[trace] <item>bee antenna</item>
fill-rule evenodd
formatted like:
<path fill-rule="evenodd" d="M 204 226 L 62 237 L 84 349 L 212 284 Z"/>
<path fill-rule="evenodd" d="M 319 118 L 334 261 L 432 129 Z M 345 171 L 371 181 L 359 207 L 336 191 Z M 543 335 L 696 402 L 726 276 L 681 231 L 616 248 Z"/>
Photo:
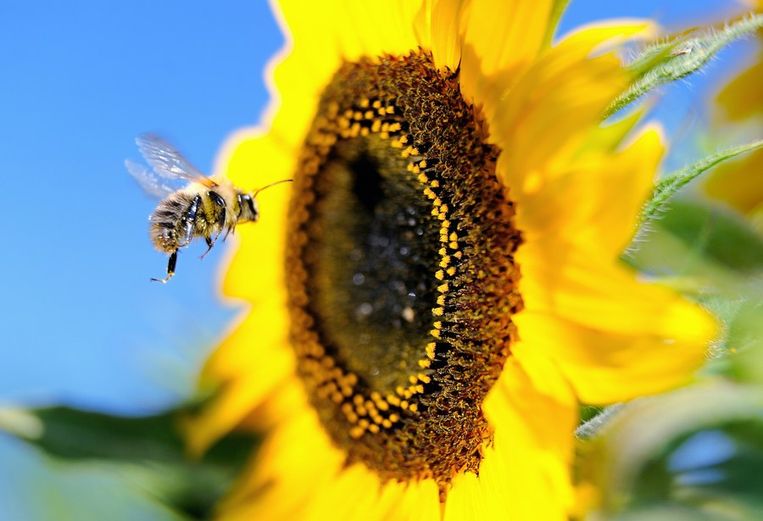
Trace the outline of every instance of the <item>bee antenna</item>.
<path fill-rule="evenodd" d="M 256 198 L 257 194 L 266 189 L 279 184 L 287 182 L 291 182 L 294 180 L 292 179 L 283 179 L 285 180 L 280 180 L 269 184 L 256 190 L 252 195 L 253 198 Z"/>

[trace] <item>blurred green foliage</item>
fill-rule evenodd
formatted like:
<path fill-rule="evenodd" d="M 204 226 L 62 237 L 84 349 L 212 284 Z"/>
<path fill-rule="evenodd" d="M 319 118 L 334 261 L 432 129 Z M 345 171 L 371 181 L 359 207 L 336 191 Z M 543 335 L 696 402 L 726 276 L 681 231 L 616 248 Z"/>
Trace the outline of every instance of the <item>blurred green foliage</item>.
<path fill-rule="evenodd" d="M 727 520 L 750 520 L 763 518 L 763 417 L 763 394 L 758 386 L 737 384 L 719 379 L 659 396 L 637 400 L 625 406 L 597 437 L 581 446 L 580 471 L 583 479 L 595 484 L 600 493 L 600 503 L 592 517 L 596 519 L 657 519 L 657 510 L 665 515 L 681 512 L 689 518 Z"/>
<path fill-rule="evenodd" d="M 85 464 L 104 464 L 116 474 L 130 478 L 131 482 L 139 484 L 145 494 L 152 497 L 175 513 L 178 519 L 208 519 L 222 496 L 227 492 L 249 458 L 258 441 L 253 435 L 236 433 L 226 437 L 197 460 L 188 456 L 179 427 L 182 418 L 189 413 L 189 407 L 180 407 L 154 416 L 138 417 L 123 417 L 62 407 L 51 407 L 25 411 L 24 425 L 16 431 L 29 444 L 43 451 L 56 461 Z"/>

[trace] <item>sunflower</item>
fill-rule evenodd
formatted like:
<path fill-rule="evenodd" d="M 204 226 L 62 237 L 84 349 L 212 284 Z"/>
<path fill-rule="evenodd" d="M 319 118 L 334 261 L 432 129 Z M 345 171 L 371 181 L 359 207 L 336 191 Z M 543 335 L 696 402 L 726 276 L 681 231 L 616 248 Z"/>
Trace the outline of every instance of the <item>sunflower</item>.
<path fill-rule="evenodd" d="M 763 181 L 760 174 L 763 169 L 763 150 L 757 150 L 740 160 L 721 165 L 709 176 L 705 186 L 708 195 L 729 205 L 748 217 L 754 226 L 763 234 Z M 763 47 L 761 38 L 758 38 L 758 55 L 754 63 L 740 73 L 722 88 L 717 97 L 717 105 L 720 117 L 725 122 L 736 124 L 748 124 L 754 131 L 753 138 L 758 139 L 762 137 L 759 130 L 763 115 Z M 763 12 L 763 0 L 745 2 L 757 12 Z"/>
<path fill-rule="evenodd" d="M 266 126 L 236 134 L 222 155 L 220 170 L 243 187 L 289 178 L 295 182 L 261 194 L 262 221 L 241 229 L 238 248 L 224 278 L 223 293 L 251 304 L 248 311 L 207 362 L 203 384 L 221 386 L 216 399 L 190 424 L 190 447 L 197 453 L 234 428 L 262 430 L 266 435 L 250 466 L 219 510 L 223 519 L 456 519 L 465 518 L 562 519 L 573 506 L 570 465 L 579 402 L 606 404 L 665 389 L 689 380 L 715 330 L 715 322 L 701 309 L 664 288 L 642 280 L 617 260 L 632 235 L 664 149 L 659 129 L 650 126 L 633 135 L 633 117 L 605 128 L 599 124 L 608 104 L 630 81 L 613 50 L 615 43 L 643 34 L 650 25 L 637 21 L 588 26 L 550 44 L 564 1 L 442 1 L 426 2 L 283 2 L 275 8 L 289 43 L 270 71 L 273 100 Z"/>

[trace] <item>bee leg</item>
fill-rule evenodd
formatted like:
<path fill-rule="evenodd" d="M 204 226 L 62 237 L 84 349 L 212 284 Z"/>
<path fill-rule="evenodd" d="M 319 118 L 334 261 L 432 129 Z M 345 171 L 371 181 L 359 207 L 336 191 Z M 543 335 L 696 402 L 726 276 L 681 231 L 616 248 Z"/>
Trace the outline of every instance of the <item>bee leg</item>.
<path fill-rule="evenodd" d="M 167 283 L 173 276 L 175 272 L 175 269 L 177 260 L 178 250 L 175 250 L 170 256 L 168 261 L 167 274 L 165 278 L 161 279 L 151 278 L 152 281 L 159 282 L 163 284 Z"/>
<path fill-rule="evenodd" d="M 224 198 L 214 191 L 209 191 L 208 195 L 213 204 L 218 208 L 219 212 L 217 219 L 217 225 L 221 228 L 224 226 L 226 218 L 227 210 L 227 206 Z"/>
<path fill-rule="evenodd" d="M 208 236 L 204 238 L 207 245 L 207 249 L 200 257 L 200 259 L 203 259 L 211 250 L 215 243 L 215 240 Z"/>
<path fill-rule="evenodd" d="M 227 206 L 224 198 L 214 191 L 209 191 L 208 194 L 211 201 L 219 210 L 216 223 L 217 232 L 213 240 L 210 236 L 205 237 L 205 240 L 208 247 L 206 251 L 199 257 L 202 259 L 208 254 L 218 239 L 225 225 L 227 214 Z"/>

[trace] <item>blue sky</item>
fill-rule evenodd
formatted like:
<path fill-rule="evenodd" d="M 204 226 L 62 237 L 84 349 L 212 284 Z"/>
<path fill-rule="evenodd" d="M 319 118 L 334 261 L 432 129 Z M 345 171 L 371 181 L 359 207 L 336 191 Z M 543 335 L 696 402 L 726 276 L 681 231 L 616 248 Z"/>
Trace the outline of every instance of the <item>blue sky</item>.
<path fill-rule="evenodd" d="M 189 393 L 200 362 L 238 310 L 222 305 L 216 293 L 224 248 L 217 248 L 201 262 L 192 251 L 180 257 L 177 277 L 165 286 L 149 282 L 149 277 L 162 275 L 167 260 L 148 243 L 146 218 L 154 206 L 124 172 L 124 158 L 139 158 L 132 139 L 143 131 L 155 131 L 172 140 L 201 170 L 209 170 L 219 145 L 230 132 L 256 122 L 266 101 L 262 69 L 283 41 L 264 0 L 99 2 L 93 1 L 44 2 L 5 0 L 0 4 L 0 144 L 0 170 L 8 180 L 3 207 L 6 219 L 0 265 L 5 276 L 0 307 L 0 404 L 68 403 L 80 406 L 135 414 L 165 407 Z M 669 27 L 680 27 L 714 18 L 737 7 L 733 2 L 719 0 L 614 2 L 572 0 L 561 31 L 601 17 L 653 16 Z M 659 113 L 680 140 L 691 134 L 684 129 L 702 118 L 702 97 L 720 74 L 733 68 L 732 52 L 707 73 L 668 89 L 665 100 L 670 109 Z M 10 475 L 9 466 L 28 477 L 0 496 L 0 519 L 4 505 L 16 492 L 37 482 L 43 464 L 37 456 L 0 437 L 0 483 Z"/>
<path fill-rule="evenodd" d="M 146 218 L 154 205 L 124 172 L 123 159 L 138 156 L 133 139 L 139 132 L 156 131 L 176 142 L 201 169 L 209 169 L 219 144 L 235 129 L 256 122 L 266 97 L 261 71 L 266 60 L 282 43 L 265 2 L 137 2 L 75 2 L 39 4 L 25 2 L 5 3 L 0 8 L 0 46 L 0 69 L 5 79 L 0 100 L 2 154 L 0 168 L 15 181 L 14 195 L 7 200 L 6 211 L 15 225 L 6 229 L 3 265 L 6 281 L 0 321 L 5 338 L 0 369 L 0 396 L 5 400 L 63 400 L 89 406 L 135 411 L 161 406 L 176 393 L 171 387 L 194 371 L 201 354 L 232 314 L 216 300 L 216 267 L 222 258 L 218 250 L 200 262 L 190 254 L 179 259 L 179 277 L 167 286 L 149 283 L 149 277 L 161 275 L 167 262 L 148 243 Z"/>

